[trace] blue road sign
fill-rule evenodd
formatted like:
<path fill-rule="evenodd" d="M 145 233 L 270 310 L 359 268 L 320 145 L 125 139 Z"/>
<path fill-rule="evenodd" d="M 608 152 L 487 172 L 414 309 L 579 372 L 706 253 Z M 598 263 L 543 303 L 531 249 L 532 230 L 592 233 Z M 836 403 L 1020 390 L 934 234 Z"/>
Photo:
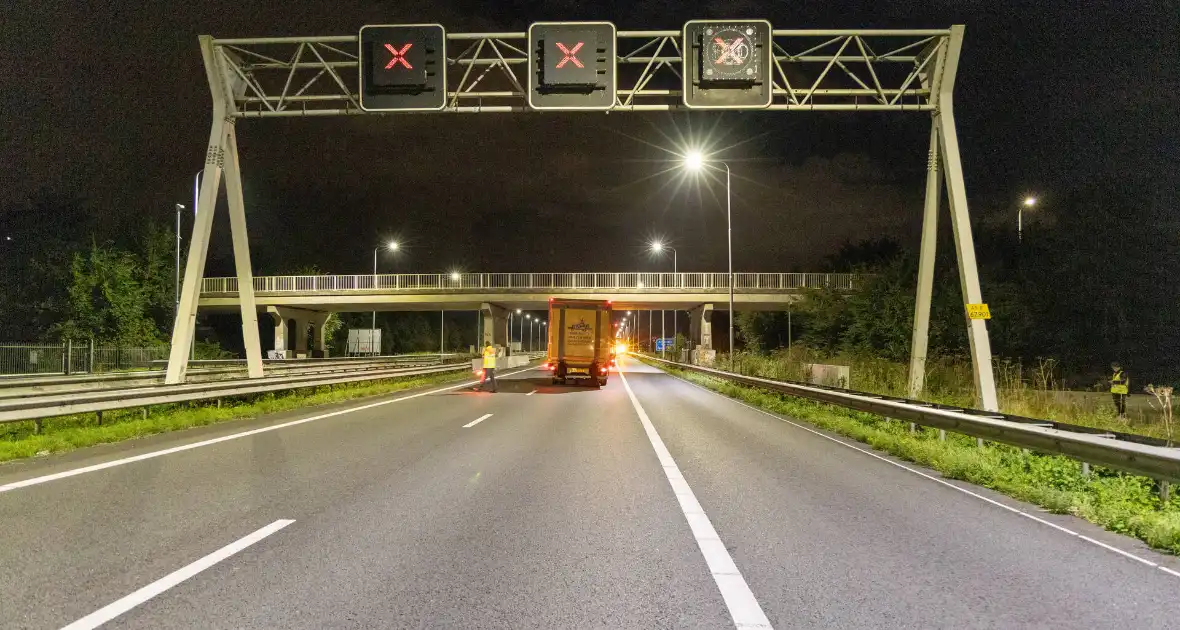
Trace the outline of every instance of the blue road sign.
<path fill-rule="evenodd" d="M 670 350 L 674 347 L 675 342 L 673 338 L 657 338 L 655 341 L 655 349 L 658 353 L 658 351 Z"/>

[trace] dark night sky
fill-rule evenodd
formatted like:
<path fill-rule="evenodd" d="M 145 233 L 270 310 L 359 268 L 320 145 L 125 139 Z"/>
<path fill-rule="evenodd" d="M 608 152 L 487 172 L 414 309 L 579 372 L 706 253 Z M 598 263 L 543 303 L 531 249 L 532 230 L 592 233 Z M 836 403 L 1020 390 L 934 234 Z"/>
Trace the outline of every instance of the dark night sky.
<path fill-rule="evenodd" d="M 202 166 L 209 125 L 209 96 L 195 36 L 350 34 L 366 23 L 440 22 L 452 31 L 525 30 L 530 21 L 550 19 L 610 19 L 621 29 L 677 29 L 687 18 L 764 16 L 778 28 L 941 27 L 960 22 L 968 26 L 955 103 L 968 185 L 977 222 L 1006 219 L 1026 190 L 1039 193 L 1046 203 L 1082 181 L 1147 171 L 1177 198 L 1179 6 L 1174 2 L 929 0 L 925 2 L 678 3 L 654 0 L 620 3 L 558 1 L 308 2 L 9 2 L 0 15 L 4 168 L 0 172 L 0 213 L 23 212 L 36 197 L 83 197 L 106 222 L 133 225 L 152 215 L 169 222 L 174 202 L 191 203 L 192 176 Z M 640 252 L 645 237 L 662 233 L 679 248 L 682 270 L 722 269 L 724 258 L 724 207 L 710 196 L 676 195 L 658 179 L 634 183 L 659 170 L 658 153 L 639 142 L 716 126 L 730 144 L 754 138 L 726 155 L 735 167 L 735 266 L 740 270 L 817 271 L 822 259 L 845 241 L 892 235 L 916 247 L 929 118 L 921 114 L 779 114 L 545 114 L 396 116 L 243 121 L 238 126 L 256 273 L 281 273 L 312 264 L 329 273 L 364 273 L 371 264 L 372 247 L 395 233 L 413 247 L 397 264 L 400 271 L 480 270 L 539 271 L 655 269 Z M 207 274 L 230 273 L 228 222 L 221 210 Z"/>

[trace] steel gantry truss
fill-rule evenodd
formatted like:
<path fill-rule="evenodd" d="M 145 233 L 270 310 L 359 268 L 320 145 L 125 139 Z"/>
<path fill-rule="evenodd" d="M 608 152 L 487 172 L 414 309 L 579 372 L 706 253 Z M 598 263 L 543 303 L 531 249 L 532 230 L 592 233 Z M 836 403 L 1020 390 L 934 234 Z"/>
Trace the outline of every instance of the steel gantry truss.
<path fill-rule="evenodd" d="M 952 37 L 952 29 L 921 30 L 773 30 L 773 110 L 934 110 L 938 91 L 927 80 Z M 224 73 L 243 83 L 244 91 L 235 97 L 235 117 L 272 117 L 371 114 L 360 109 L 357 91 L 358 63 L 357 36 L 213 39 L 209 42 Z M 501 112 L 530 111 L 526 103 L 527 33 L 448 33 L 448 97 L 445 112 Z M 678 31 L 619 31 L 618 40 L 619 83 L 614 111 L 661 111 L 681 109 L 682 32 Z"/>
<path fill-rule="evenodd" d="M 773 30 L 772 35 L 772 101 L 768 109 L 778 111 L 865 111 L 930 112 L 932 123 L 910 375 L 911 396 L 923 389 L 941 181 L 946 183 L 964 304 L 982 303 L 953 111 L 953 90 L 963 38 L 962 25 L 944 29 L 888 30 Z M 213 122 L 175 328 L 166 382 L 184 382 L 216 198 L 223 172 L 226 179 L 246 352 L 251 378 L 263 375 L 235 130 L 236 121 L 243 118 L 389 114 L 365 112 L 359 106 L 357 35 L 220 39 L 202 35 L 200 42 L 213 102 Z M 444 113 L 532 112 L 527 104 L 528 36 L 525 32 L 447 34 L 447 98 Z M 681 31 L 618 31 L 617 36 L 617 96 L 611 111 L 667 111 L 684 109 L 681 92 L 685 45 Z M 978 395 L 983 409 L 998 410 L 987 330 L 983 320 L 967 320 Z"/>

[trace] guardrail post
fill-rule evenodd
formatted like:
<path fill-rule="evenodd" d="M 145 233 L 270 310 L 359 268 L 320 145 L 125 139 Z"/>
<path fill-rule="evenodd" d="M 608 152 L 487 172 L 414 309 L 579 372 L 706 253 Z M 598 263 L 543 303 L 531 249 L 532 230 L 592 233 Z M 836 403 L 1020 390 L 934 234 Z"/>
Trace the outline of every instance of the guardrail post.
<path fill-rule="evenodd" d="M 1091 473 L 1090 468 L 1090 464 L 1087 462 L 1082 462 L 1082 477 L 1089 478 Z"/>
<path fill-rule="evenodd" d="M 93 374 L 95 369 L 95 341 L 93 336 L 89 338 L 88 347 L 88 373 Z"/>
<path fill-rule="evenodd" d="M 1159 482 L 1160 486 L 1159 494 L 1162 504 L 1167 504 L 1170 499 L 1170 483 L 1164 479 Z"/>

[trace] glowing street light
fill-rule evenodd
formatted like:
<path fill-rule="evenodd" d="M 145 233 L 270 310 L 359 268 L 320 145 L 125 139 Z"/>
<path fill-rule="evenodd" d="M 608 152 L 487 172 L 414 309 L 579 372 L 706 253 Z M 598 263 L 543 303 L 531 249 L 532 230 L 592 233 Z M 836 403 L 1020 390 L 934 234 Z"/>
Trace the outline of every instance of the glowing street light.
<path fill-rule="evenodd" d="M 734 363 L 734 283 L 732 252 L 731 178 L 730 168 L 726 162 L 716 162 L 725 168 L 726 174 L 726 202 L 728 262 L 729 306 L 728 316 L 729 324 L 729 343 L 730 371 L 733 371 Z M 684 155 L 683 162 L 685 169 L 691 172 L 701 172 L 710 161 L 698 150 L 690 150 Z"/>
<path fill-rule="evenodd" d="M 377 290 L 377 273 L 378 253 L 383 247 L 378 246 L 373 251 L 373 288 Z M 397 241 L 389 241 L 383 248 L 387 250 L 391 252 L 398 252 L 400 246 Z M 376 317 L 376 311 L 373 309 L 371 328 L 376 330 L 376 325 L 375 321 Z"/>
<path fill-rule="evenodd" d="M 1018 209 L 1018 243 L 1022 241 L 1022 215 L 1025 208 L 1031 209 L 1037 204 L 1037 199 L 1032 196 L 1028 196 L 1023 200 L 1023 204 Z"/>

